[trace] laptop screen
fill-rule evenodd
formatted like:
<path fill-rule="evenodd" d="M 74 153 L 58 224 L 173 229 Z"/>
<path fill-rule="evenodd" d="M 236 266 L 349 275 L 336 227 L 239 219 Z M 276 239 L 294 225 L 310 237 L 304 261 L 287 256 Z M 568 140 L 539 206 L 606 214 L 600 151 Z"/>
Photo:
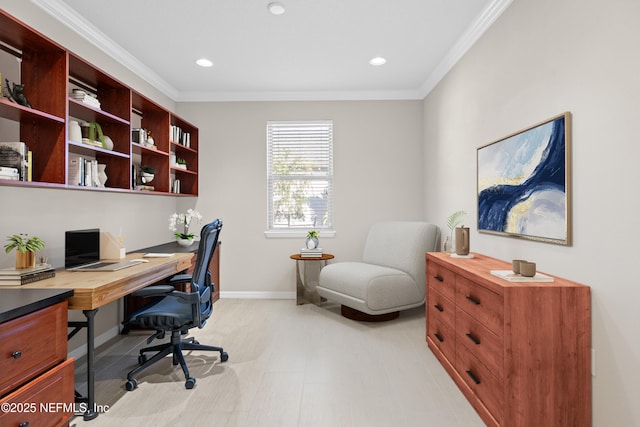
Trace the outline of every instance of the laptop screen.
<path fill-rule="evenodd" d="M 74 230 L 65 232 L 65 268 L 67 269 L 94 262 L 98 262 L 100 258 L 100 233 L 99 229 L 88 229 L 84 230 Z"/>

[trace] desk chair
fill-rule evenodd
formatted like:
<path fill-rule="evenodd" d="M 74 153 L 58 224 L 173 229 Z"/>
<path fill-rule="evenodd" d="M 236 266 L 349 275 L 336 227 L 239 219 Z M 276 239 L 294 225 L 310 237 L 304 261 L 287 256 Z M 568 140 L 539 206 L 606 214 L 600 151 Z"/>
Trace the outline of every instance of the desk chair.
<path fill-rule="evenodd" d="M 190 376 L 182 351 L 191 350 L 219 351 L 222 363 L 228 359 L 228 354 L 220 347 L 209 346 L 200 344 L 192 338 L 184 340 L 180 337 L 193 327 L 202 328 L 213 311 L 212 291 L 215 284 L 211 283 L 211 274 L 208 268 L 216 247 L 223 221 L 218 219 L 202 228 L 194 272 L 191 276 L 177 275 L 174 281 L 178 282 L 188 279 L 191 292 L 180 292 L 170 285 L 149 286 L 133 293 L 137 296 L 155 298 L 152 302 L 135 312 L 124 322 L 126 326 L 138 326 L 156 330 L 156 333 L 147 340 L 148 345 L 156 338 L 164 338 L 166 331 L 171 333 L 170 342 L 141 349 L 138 359 L 139 365 L 127 374 L 126 390 L 131 391 L 138 387 L 134 375 L 169 355 L 173 355 L 173 365 L 180 364 L 186 378 L 185 387 L 191 390 L 195 385 L 196 379 Z M 146 352 L 157 352 L 149 360 L 146 356 Z"/>

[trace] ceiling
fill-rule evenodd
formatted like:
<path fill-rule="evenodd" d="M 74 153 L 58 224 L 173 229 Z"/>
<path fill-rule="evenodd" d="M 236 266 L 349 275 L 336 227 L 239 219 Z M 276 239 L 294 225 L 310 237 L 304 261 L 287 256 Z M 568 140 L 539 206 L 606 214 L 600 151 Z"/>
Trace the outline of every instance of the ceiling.
<path fill-rule="evenodd" d="M 108 0 L 31 0 L 36 4 L 176 101 L 351 99 L 422 99 L 513 0 L 279 0 L 287 10 L 281 16 L 269 13 L 267 6 L 272 0 Z M 198 67 L 194 61 L 204 56 L 215 63 L 211 68 Z M 371 66 L 368 61 L 375 56 L 383 56 L 388 62 L 381 66 Z"/>

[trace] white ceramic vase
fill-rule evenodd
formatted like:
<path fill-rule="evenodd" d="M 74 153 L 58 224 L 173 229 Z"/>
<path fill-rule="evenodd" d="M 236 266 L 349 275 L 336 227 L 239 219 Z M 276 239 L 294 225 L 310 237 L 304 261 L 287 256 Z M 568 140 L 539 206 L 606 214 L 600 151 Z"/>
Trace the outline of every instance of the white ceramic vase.
<path fill-rule="evenodd" d="M 190 246 L 194 241 L 193 239 L 177 239 L 177 243 L 181 246 L 186 247 Z"/>
<path fill-rule="evenodd" d="M 108 178 L 106 174 L 106 165 L 104 164 L 99 164 L 97 165 L 98 171 L 98 175 L 99 187 L 105 187 L 105 184 Z"/>
<path fill-rule="evenodd" d="M 68 139 L 71 141 L 82 143 L 82 131 L 79 123 L 75 120 L 70 120 L 68 124 L 68 134 L 69 132 Z"/>

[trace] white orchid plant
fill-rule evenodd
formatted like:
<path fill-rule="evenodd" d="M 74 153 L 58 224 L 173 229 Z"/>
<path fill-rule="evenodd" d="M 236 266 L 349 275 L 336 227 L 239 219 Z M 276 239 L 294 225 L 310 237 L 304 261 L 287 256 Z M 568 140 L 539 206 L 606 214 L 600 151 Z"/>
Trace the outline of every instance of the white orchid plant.
<path fill-rule="evenodd" d="M 191 240 L 195 237 L 195 233 L 189 233 L 189 227 L 194 221 L 198 223 L 202 221 L 202 215 L 197 211 L 193 209 L 188 209 L 186 213 L 175 213 L 170 216 L 169 220 L 170 224 L 169 227 L 171 231 L 173 231 L 176 238 L 181 239 L 186 239 Z M 182 231 L 178 231 L 180 227 Z"/>

